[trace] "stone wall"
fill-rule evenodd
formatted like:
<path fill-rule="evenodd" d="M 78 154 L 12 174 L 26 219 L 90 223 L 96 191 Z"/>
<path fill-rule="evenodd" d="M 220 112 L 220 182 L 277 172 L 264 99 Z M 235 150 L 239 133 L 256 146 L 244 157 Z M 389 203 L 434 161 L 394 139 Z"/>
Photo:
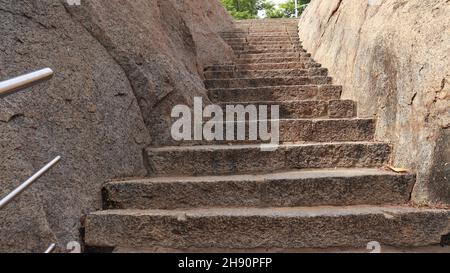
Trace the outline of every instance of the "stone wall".
<path fill-rule="evenodd" d="M 329 69 L 338 83 L 344 85 L 344 97 L 356 100 L 359 106 L 359 116 L 364 117 L 374 117 L 378 119 L 377 140 L 389 141 L 394 145 L 393 165 L 418 170 L 418 179 L 412 198 L 417 202 L 450 203 L 450 16 L 450 4 L 448 0 L 357 0 L 313 0 L 300 20 L 300 36 L 306 49 L 312 53 L 315 59 Z"/>
<path fill-rule="evenodd" d="M 63 161 L 16 201 L 0 212 L 0 252 L 42 252 L 55 241 L 62 251 L 69 241 L 79 241 L 80 220 L 84 214 L 101 208 L 101 185 L 111 179 L 144 176 L 149 172 L 144 168 L 143 148 L 149 145 L 161 145 L 171 143 L 168 129 L 170 124 L 169 113 L 174 104 L 191 102 L 193 95 L 206 95 L 201 73 L 204 65 L 230 61 L 233 56 L 231 49 L 218 37 L 217 32 L 232 27 L 232 21 L 218 1 L 204 0 L 108 0 L 81 0 L 81 6 L 68 6 L 63 0 L 24 0 L 20 1 L 0 0 L 0 80 L 50 66 L 55 72 L 54 79 L 31 89 L 0 100 L 0 196 L 3 196 L 56 156 L 61 154 Z"/>

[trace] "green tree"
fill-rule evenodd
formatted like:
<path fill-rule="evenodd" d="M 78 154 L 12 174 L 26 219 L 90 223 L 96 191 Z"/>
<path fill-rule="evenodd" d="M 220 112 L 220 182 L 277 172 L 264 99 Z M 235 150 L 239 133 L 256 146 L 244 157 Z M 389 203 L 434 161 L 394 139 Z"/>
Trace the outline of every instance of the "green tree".
<path fill-rule="evenodd" d="M 258 17 L 259 11 L 265 11 L 266 17 L 269 18 L 289 18 L 294 17 L 295 13 L 295 0 L 288 0 L 277 7 L 271 0 L 220 0 L 233 17 L 240 20 L 243 19 L 253 19 Z M 299 7 L 310 2 L 310 0 L 298 0 Z M 302 10 L 300 7 L 299 14 L 301 14 Z"/>
<path fill-rule="evenodd" d="M 293 18 L 295 15 L 295 0 L 288 0 L 284 3 L 280 4 L 278 8 L 273 5 L 267 9 L 266 10 L 266 16 L 269 18 Z M 306 4 L 310 3 L 310 0 L 298 0 L 299 10 L 299 15 L 301 15 L 301 13 L 305 9 L 301 7 Z"/>
<path fill-rule="evenodd" d="M 280 9 L 282 14 L 284 14 L 284 16 L 282 17 L 289 18 L 294 17 L 295 15 L 295 1 L 293 0 L 289 0 L 279 5 L 279 9 Z"/>
<path fill-rule="evenodd" d="M 262 7 L 264 0 L 221 0 L 221 1 L 225 7 L 231 14 L 231 15 L 237 19 L 250 19 L 257 18 L 258 12 Z"/>
<path fill-rule="evenodd" d="M 271 18 L 293 18 L 295 15 L 295 0 L 287 0 L 287 1 L 281 4 L 277 7 L 272 3 L 272 5 L 268 4 L 267 4 L 265 9 L 266 13 L 266 17 Z M 299 9 L 298 13 L 300 16 L 304 9 L 303 5 L 308 4 L 312 1 L 310 0 L 299 0 L 298 3 Z"/>

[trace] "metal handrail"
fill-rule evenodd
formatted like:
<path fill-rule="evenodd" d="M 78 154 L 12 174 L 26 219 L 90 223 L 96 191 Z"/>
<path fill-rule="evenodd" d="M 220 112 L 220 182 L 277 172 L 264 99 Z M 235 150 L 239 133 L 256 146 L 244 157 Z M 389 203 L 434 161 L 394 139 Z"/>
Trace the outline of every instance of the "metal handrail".
<path fill-rule="evenodd" d="M 30 73 L 8 80 L 0 82 L 0 97 L 4 97 L 10 95 L 14 93 L 35 85 L 42 82 L 51 79 L 54 73 L 52 69 L 48 68 L 46 68 Z"/>
<path fill-rule="evenodd" d="M 55 249 L 56 248 L 56 244 L 51 244 L 48 248 L 44 253 L 44 254 L 48 254 L 52 253 Z"/>
<path fill-rule="evenodd" d="M 49 68 L 45 68 L 37 71 L 20 76 L 16 77 L 12 79 L 0 82 L 0 98 L 2 98 L 42 82 L 50 79 L 53 75 L 53 70 Z M 27 180 L 5 197 L 0 200 L 0 210 L 7 206 L 11 202 L 28 188 L 43 175 L 51 169 L 55 165 L 62 159 L 58 156 Z M 56 244 L 51 244 L 44 253 L 51 253 L 56 249 Z"/>
<path fill-rule="evenodd" d="M 26 181 L 13 191 L 4 198 L 0 200 L 0 210 L 4 208 L 5 207 L 23 192 L 29 187 L 37 180 L 43 175 L 47 172 L 56 164 L 61 160 L 61 156 L 58 156 Z M 56 248 L 56 244 L 51 244 L 48 248 L 44 253 L 48 254 L 53 252 Z"/>
<path fill-rule="evenodd" d="M 2 209 L 12 201 L 24 191 L 29 187 L 38 179 L 47 172 L 56 164 L 61 160 L 61 156 L 58 156 L 35 174 L 23 183 L 9 194 L 7 196 L 0 200 L 0 210 Z"/>

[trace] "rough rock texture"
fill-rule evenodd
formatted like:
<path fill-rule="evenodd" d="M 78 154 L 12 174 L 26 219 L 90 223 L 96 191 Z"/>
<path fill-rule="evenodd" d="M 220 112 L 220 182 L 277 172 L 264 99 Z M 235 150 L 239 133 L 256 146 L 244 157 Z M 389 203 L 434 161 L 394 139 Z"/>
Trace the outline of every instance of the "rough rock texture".
<path fill-rule="evenodd" d="M 79 241 L 80 219 L 82 215 L 101 208 L 100 186 L 109 179 L 146 175 L 147 171 L 143 161 L 142 151 L 149 143 L 164 142 L 168 136 L 160 133 L 167 127 L 165 116 L 173 103 L 188 101 L 193 94 L 206 94 L 198 72 L 203 70 L 202 66 L 225 61 L 233 56 L 230 50 L 214 32 L 226 28 L 232 23 L 217 1 L 142 1 L 94 1 L 82 0 L 82 5 L 69 7 L 59 0 L 36 1 L 32 0 L 16 1 L 0 0 L 0 80 L 45 67 L 51 67 L 56 73 L 53 79 L 30 90 L 0 100 L 0 197 L 4 195 L 58 154 L 63 157 L 62 162 L 15 202 L 0 212 L 0 252 L 43 252 L 50 243 L 57 242 L 62 251 L 70 240 Z M 220 21 L 224 24 L 212 28 L 212 21 Z M 212 43 L 216 48 L 209 48 Z"/>
<path fill-rule="evenodd" d="M 142 0 L 125 1 L 121 0 L 111 0 L 106 4 L 100 0 L 84 1 L 82 7 L 69 7 L 69 12 L 84 25 L 86 29 L 106 47 L 111 55 L 122 67 L 131 83 L 147 126 L 151 135 L 151 145 L 166 145 L 172 142 L 170 131 L 172 106 L 179 104 L 192 105 L 193 96 L 203 96 L 207 102 L 206 92 L 201 76 L 206 65 L 230 62 L 234 56 L 231 48 L 218 36 L 217 32 L 232 28 L 232 21 L 227 15 L 218 1 L 190 1 L 160 0 L 156 1 Z"/>
<path fill-rule="evenodd" d="M 418 179 L 413 196 L 416 201 L 421 202 L 426 201 L 450 203 L 450 163 L 449 159 L 450 139 L 450 16 L 450 4 L 448 0 L 431 0 L 427 1 L 413 0 L 378 0 L 368 1 L 334 0 L 321 1 L 314 0 L 303 15 L 300 22 L 300 37 L 304 46 L 316 60 L 328 68 L 338 83 L 344 86 L 343 97 L 357 100 L 359 117 L 378 117 L 377 139 L 394 143 L 394 165 L 418 170 Z"/>

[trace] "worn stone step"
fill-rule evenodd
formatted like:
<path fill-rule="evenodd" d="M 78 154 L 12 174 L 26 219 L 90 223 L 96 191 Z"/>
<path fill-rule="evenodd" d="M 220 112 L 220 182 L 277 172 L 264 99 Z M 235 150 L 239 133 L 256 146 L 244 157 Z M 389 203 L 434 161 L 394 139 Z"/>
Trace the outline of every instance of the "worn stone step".
<path fill-rule="evenodd" d="M 223 32 L 218 34 L 223 38 L 247 38 L 272 37 L 289 37 L 298 35 L 299 34 L 295 31 L 289 32 L 285 31 L 281 31 L 261 32 L 252 32 L 254 31 L 247 32 L 238 31 L 234 32 Z"/>
<path fill-rule="evenodd" d="M 253 44 L 254 45 L 246 44 L 235 44 L 236 46 L 241 45 L 245 45 L 247 49 L 254 50 L 275 49 L 295 49 L 300 50 L 298 49 L 304 50 L 304 49 L 299 47 L 299 46 L 289 42 L 289 43 L 268 44 L 261 44 L 257 45 Z"/>
<path fill-rule="evenodd" d="M 239 55 L 256 54 L 271 54 L 275 53 L 282 54 L 280 53 L 294 54 L 305 53 L 303 52 L 298 50 L 292 46 L 288 48 L 279 48 L 281 47 L 267 49 L 267 48 L 262 49 L 242 48 L 242 50 L 234 50 L 235 55 Z"/>
<path fill-rule="evenodd" d="M 245 25 L 237 25 L 235 29 L 232 31 L 243 31 L 243 30 L 263 32 L 266 33 L 277 30 L 279 31 L 286 30 L 294 31 L 297 30 L 298 32 L 298 25 L 290 24 L 282 24 L 274 25 L 276 24 L 268 25 L 247 25 L 243 24 Z"/>
<path fill-rule="evenodd" d="M 266 44 L 285 43 L 295 41 L 300 41 L 300 39 L 299 38 L 286 35 L 287 36 L 256 36 L 252 35 L 254 36 L 240 37 L 222 37 L 223 40 L 229 43 L 261 43 Z"/>
<path fill-rule="evenodd" d="M 211 89 L 222 88 L 230 88 L 253 87 L 267 86 L 294 85 L 316 85 L 331 84 L 333 79 L 329 77 L 319 76 L 312 76 L 310 77 L 288 77 L 266 78 L 252 78 L 230 79 L 210 79 L 205 81 L 206 87 Z"/>
<path fill-rule="evenodd" d="M 244 33 L 254 35 L 261 35 L 274 33 L 287 34 L 295 36 L 298 36 L 298 29 L 292 28 L 282 28 L 277 27 L 273 28 L 265 28 L 267 29 L 261 28 L 245 28 L 239 29 L 234 32 L 239 33 Z"/>
<path fill-rule="evenodd" d="M 228 43 L 239 43 L 260 44 L 274 44 L 282 42 L 283 43 L 299 41 L 300 40 L 296 37 L 284 36 L 259 36 L 261 37 L 255 36 L 251 36 L 253 37 L 239 38 L 221 38 Z"/>
<path fill-rule="evenodd" d="M 293 30 L 297 29 L 298 31 L 298 25 L 296 24 L 268 24 L 262 25 L 244 24 L 238 24 L 234 30 L 245 30 L 245 29 L 249 30 L 258 31 L 269 32 L 274 30 L 277 29 L 281 30 L 286 29 Z"/>
<path fill-rule="evenodd" d="M 292 53 L 286 52 L 262 53 L 239 53 L 239 51 L 236 51 L 235 53 L 239 59 L 239 60 L 244 61 L 263 60 L 274 58 L 310 58 L 311 54 L 309 53 L 297 52 L 290 52 Z"/>
<path fill-rule="evenodd" d="M 163 177 L 111 182 L 106 184 L 103 189 L 103 195 L 104 209 L 169 209 L 215 207 L 286 207 L 309 206 L 339 206 L 362 205 L 400 205 L 408 202 L 415 182 L 415 174 L 398 174 L 377 169 L 326 169 L 322 170 L 287 171 L 270 174 L 191 177 Z"/>
<path fill-rule="evenodd" d="M 340 142 L 363 141 L 373 141 L 375 132 L 375 120 L 371 119 L 278 119 L 279 129 L 279 139 L 280 143 L 291 143 L 310 142 L 314 143 L 327 142 Z M 180 142 L 180 146 L 207 145 L 229 145 L 258 144 L 269 143 L 269 140 L 263 140 L 259 137 L 250 141 L 248 128 L 251 122 L 234 122 L 235 134 L 234 140 L 190 141 L 184 141 Z M 237 127 L 242 124 L 245 126 L 245 138 L 238 140 L 237 133 Z M 219 122 L 215 125 L 224 128 L 230 123 L 220 124 Z M 264 120 L 265 124 L 270 125 L 273 120 Z M 251 124 L 257 125 L 257 122 Z"/>
<path fill-rule="evenodd" d="M 278 45 L 276 46 L 252 46 L 242 47 L 242 50 L 235 50 L 236 54 L 243 53 L 267 53 L 286 52 L 303 52 L 307 53 L 302 49 L 300 49 L 292 45 L 282 46 Z"/>
<path fill-rule="evenodd" d="M 345 142 L 341 143 L 281 144 L 277 150 L 272 151 L 262 150 L 262 145 L 206 145 L 202 146 L 149 148 L 146 153 L 149 170 L 155 175 L 167 175 L 171 176 L 184 175 L 213 175 L 264 172 L 271 172 L 281 170 L 323 168 L 341 168 L 364 167 L 368 168 L 384 166 L 389 160 L 391 148 L 387 143 L 358 142 Z"/>
<path fill-rule="evenodd" d="M 290 69 L 303 69 L 320 68 L 321 66 L 320 64 L 313 62 L 287 62 L 283 63 L 265 63 L 243 64 L 220 64 L 206 67 L 204 72 L 217 71 L 231 71 L 260 70 L 267 70 Z"/>
<path fill-rule="evenodd" d="M 450 232 L 449 222 L 450 210 L 418 208 L 399 206 L 349 206 L 347 207 L 304 207 L 282 208 L 218 208 L 163 210 L 110 210 L 93 213 L 87 216 L 85 226 L 85 241 L 88 246 L 103 247 L 155 247 L 180 249 L 195 248 L 234 248 L 238 249 L 273 248 L 317 248 L 346 247 L 365 248 L 370 241 L 377 241 L 383 246 L 414 247 L 440 244 L 442 237 Z"/>
<path fill-rule="evenodd" d="M 299 52 L 293 52 L 289 53 L 285 52 L 265 53 L 240 53 L 239 51 L 235 51 L 235 55 L 242 61 L 258 59 L 279 58 L 296 58 L 305 57 L 309 57 L 311 56 L 306 56 L 303 54 Z"/>
<path fill-rule="evenodd" d="M 235 26 L 237 27 L 233 30 L 238 30 L 247 29 L 256 31 L 256 30 L 265 32 L 269 32 L 274 30 L 275 29 L 281 29 L 279 30 L 286 29 L 293 30 L 297 29 L 298 31 L 298 24 L 266 24 L 262 25 L 244 24 L 240 24 Z"/>
<path fill-rule="evenodd" d="M 238 53 L 240 53 L 240 51 L 266 51 L 267 53 L 274 52 L 283 52 L 291 50 L 295 50 L 295 52 L 306 52 L 301 46 L 300 44 L 287 43 L 285 44 L 270 45 L 259 44 L 261 45 L 240 44 L 229 44 L 234 51 Z"/>
<path fill-rule="evenodd" d="M 282 46 L 294 46 L 301 47 L 302 45 L 301 41 L 296 40 L 294 39 L 295 40 L 283 41 L 270 41 L 260 42 L 254 41 L 250 43 L 245 40 L 237 41 L 228 41 L 228 45 L 235 47 L 240 46 L 257 46 L 268 47 L 273 46 L 271 47 Z"/>
<path fill-rule="evenodd" d="M 262 33 L 252 33 L 231 35 L 225 36 L 220 36 L 224 39 L 243 38 L 257 40 L 276 40 L 281 39 L 292 38 L 299 39 L 297 33 L 281 32 L 283 33 L 264 33 L 260 32 Z"/>
<path fill-rule="evenodd" d="M 244 254 L 265 254 L 269 253 L 284 254 L 309 254 L 313 253 L 324 254 L 365 254 L 370 253 L 372 249 L 368 250 L 367 248 L 343 247 L 317 248 L 286 248 L 282 249 L 278 248 L 257 248 L 247 249 L 225 248 L 196 248 L 180 249 L 170 248 L 152 247 L 148 248 L 142 247 L 134 247 L 132 248 L 122 247 L 108 249 L 113 253 L 126 254 L 151 254 L 158 253 L 167 254 L 165 253 L 192 254 L 218 253 L 227 254 L 231 253 Z M 386 246 L 382 247 L 382 253 L 391 254 L 403 254 L 407 253 L 416 254 L 431 253 L 435 254 L 439 253 L 444 254 L 450 253 L 450 246 L 445 245 L 445 240 L 443 240 L 441 244 L 437 244 L 425 246 L 413 247 L 392 247 Z"/>
<path fill-rule="evenodd" d="M 224 39 L 242 39 L 240 38 L 255 40 L 277 40 L 281 39 L 282 40 L 287 39 L 292 37 L 297 38 L 296 35 L 298 34 L 294 33 L 294 34 L 286 32 L 282 32 L 284 33 L 255 33 L 239 34 L 223 36 L 220 36 Z"/>
<path fill-rule="evenodd" d="M 255 70 L 217 71 L 209 71 L 205 72 L 206 79 L 228 79 L 235 78 L 258 77 L 292 77 L 315 76 L 328 76 L 328 70 L 324 68 L 312 68 L 310 69 L 285 69 L 263 70 Z"/>
<path fill-rule="evenodd" d="M 260 42 L 265 41 L 282 41 L 287 39 L 290 40 L 295 40 L 300 41 L 300 39 L 297 34 L 293 34 L 287 33 L 286 34 L 278 36 L 268 35 L 263 34 L 249 35 L 246 37 L 245 37 L 247 41 L 256 41 Z"/>
<path fill-rule="evenodd" d="M 289 62 L 269 63 L 271 62 L 265 63 L 264 62 L 258 63 L 240 64 L 236 65 L 237 68 L 243 70 L 251 70 L 284 69 L 295 69 L 295 68 L 299 69 L 320 68 L 321 66 L 320 64 L 315 62 L 308 58 L 309 59 L 304 59 L 300 62 Z"/>
<path fill-rule="evenodd" d="M 249 25 L 241 24 L 236 26 L 234 29 L 230 29 L 230 31 L 244 31 L 246 30 L 267 32 L 272 31 L 277 29 L 282 30 L 286 29 L 289 30 L 298 30 L 298 25 L 289 24 L 285 25 L 279 25 L 281 24 L 275 25 L 262 26 L 254 25 Z"/>
<path fill-rule="evenodd" d="M 251 34 L 259 35 L 271 33 L 288 33 L 286 34 L 298 36 L 298 29 L 292 28 L 285 28 L 273 27 L 271 28 L 246 28 L 240 29 L 236 32 L 245 32 Z"/>
<path fill-rule="evenodd" d="M 244 106 L 253 105 L 258 108 L 261 105 L 267 105 L 269 108 L 273 105 L 278 105 L 280 118 L 285 119 L 317 118 L 351 118 L 356 117 L 357 113 L 356 104 L 353 100 L 321 100 L 285 101 L 281 102 L 273 101 L 268 101 L 258 100 L 260 101 L 230 102 L 224 102 L 219 104 L 225 109 L 227 105 L 242 105 Z M 271 115 L 269 110 L 269 117 Z"/>
<path fill-rule="evenodd" d="M 251 26 L 298 26 L 298 20 L 297 18 L 293 19 L 285 18 L 281 18 L 283 19 L 249 19 L 239 20 L 235 22 L 235 25 L 240 27 L 248 25 Z"/>
<path fill-rule="evenodd" d="M 309 86 L 297 86 L 292 86 L 263 87 L 249 88 L 227 89 L 215 89 L 209 90 L 209 97 L 214 103 L 240 101 L 273 101 L 280 102 L 294 100 L 336 100 L 340 99 L 342 92 L 342 86 L 333 85 Z"/>
<path fill-rule="evenodd" d="M 227 44 L 235 50 L 243 50 L 246 48 L 259 48 L 263 47 L 268 48 L 272 47 L 293 48 L 304 51 L 304 50 L 301 43 L 297 42 L 293 41 L 295 42 L 272 43 L 259 43 L 237 42 L 229 43 Z"/>
<path fill-rule="evenodd" d="M 265 63 L 263 64 L 272 63 L 291 63 L 295 62 L 300 63 L 312 63 L 315 61 L 311 58 L 307 57 L 299 57 L 301 58 L 295 57 L 279 57 L 277 58 L 270 58 L 250 59 L 245 59 L 237 58 L 236 61 L 237 64 L 258 64 Z"/>

